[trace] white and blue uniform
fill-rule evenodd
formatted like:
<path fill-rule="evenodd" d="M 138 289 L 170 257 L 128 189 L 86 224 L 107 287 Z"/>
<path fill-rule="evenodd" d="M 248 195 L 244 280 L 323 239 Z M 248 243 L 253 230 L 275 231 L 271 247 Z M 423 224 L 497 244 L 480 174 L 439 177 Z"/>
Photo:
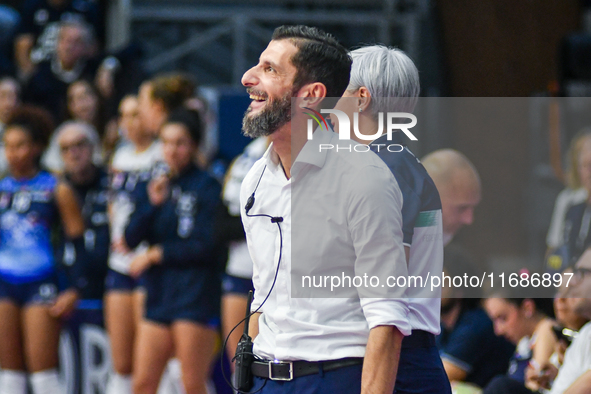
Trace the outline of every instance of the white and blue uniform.
<path fill-rule="evenodd" d="M 131 215 L 135 210 L 137 205 L 141 203 L 138 199 L 140 194 L 140 185 L 144 184 L 150 180 L 154 165 L 162 160 L 161 142 L 155 141 L 145 151 L 137 153 L 134 146 L 130 144 L 119 147 L 113 157 L 111 167 L 111 182 L 110 189 L 111 193 L 110 214 L 111 241 L 116 241 L 122 238 L 126 226 Z M 139 283 L 128 275 L 130 265 L 133 258 L 147 249 L 146 244 L 141 244 L 129 253 L 122 253 L 114 250 L 110 253 L 108 262 L 109 270 L 106 280 L 106 290 L 123 290 L 132 291 Z"/>
<path fill-rule="evenodd" d="M 51 240 L 51 231 L 54 224 L 59 217 L 54 198 L 54 194 L 58 181 L 54 175 L 41 170 L 37 175 L 30 179 L 17 180 L 10 175 L 0 180 L 0 298 L 9 298 L 22 305 L 34 302 L 48 302 L 53 300 L 57 294 L 56 269 L 53 246 Z"/>
<path fill-rule="evenodd" d="M 260 137 L 249 144 L 245 149 L 243 153 L 234 160 L 228 172 L 223 190 L 223 200 L 228 210 L 229 215 L 240 221 L 240 189 L 243 180 L 256 161 L 262 157 L 268 145 L 267 137 Z M 249 289 L 254 291 L 252 283 L 253 263 L 249 253 L 241 223 L 240 224 L 241 238 L 232 240 L 229 244 L 228 259 L 226 269 L 226 274 L 223 281 L 223 287 L 224 293 L 229 293 L 248 294 Z"/>

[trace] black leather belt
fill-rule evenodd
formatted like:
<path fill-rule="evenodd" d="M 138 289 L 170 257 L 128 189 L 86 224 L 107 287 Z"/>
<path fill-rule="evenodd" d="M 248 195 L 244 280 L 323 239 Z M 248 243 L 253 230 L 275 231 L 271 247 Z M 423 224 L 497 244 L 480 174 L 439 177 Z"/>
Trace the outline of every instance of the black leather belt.
<path fill-rule="evenodd" d="M 421 330 L 412 330 L 411 335 L 403 338 L 401 347 L 404 349 L 407 348 L 422 348 L 431 347 L 436 345 L 435 337 L 434 334 Z"/>
<path fill-rule="evenodd" d="M 362 364 L 364 358 L 344 358 L 336 360 L 312 362 L 304 361 L 254 361 L 251 367 L 251 370 L 254 376 L 265 378 L 273 380 L 290 381 L 298 377 L 320 373 L 320 371 L 330 371 L 345 367 Z"/>

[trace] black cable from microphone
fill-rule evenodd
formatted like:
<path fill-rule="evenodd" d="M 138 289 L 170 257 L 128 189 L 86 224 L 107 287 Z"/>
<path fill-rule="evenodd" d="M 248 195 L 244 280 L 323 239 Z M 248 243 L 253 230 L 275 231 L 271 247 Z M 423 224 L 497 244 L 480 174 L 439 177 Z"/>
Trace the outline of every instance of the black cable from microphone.
<path fill-rule="evenodd" d="M 222 366 L 222 374 L 224 379 L 229 386 L 238 393 L 249 394 L 253 394 L 262 390 L 266 386 L 267 380 L 261 388 L 253 392 L 249 391 L 253 386 L 252 375 L 246 372 L 250 369 L 250 365 L 256 359 L 256 355 L 252 352 L 252 338 L 248 335 L 247 328 L 248 324 L 245 322 L 245 330 L 239 342 L 235 356 L 231 361 L 235 361 L 249 365 L 240 365 L 240 377 L 244 380 L 241 382 L 237 382 L 238 387 L 236 387 L 228 380 L 223 367 L 223 359 L 230 335 L 244 322 L 249 321 L 250 317 L 259 312 L 259 311 L 268 299 L 276 283 L 282 257 L 283 238 L 280 224 L 285 219 L 280 216 L 273 216 L 266 214 L 248 214 L 255 202 L 255 194 L 258 188 L 267 166 L 265 165 L 253 192 L 245 205 L 245 213 L 247 217 L 266 217 L 270 219 L 272 223 L 277 224 L 280 238 L 280 250 L 275 275 L 270 290 L 263 301 L 255 311 L 250 312 L 250 307 L 251 297 L 249 293 L 249 303 L 247 307 L 246 317 L 244 318 L 232 328 L 226 337 L 222 349 L 222 355 L 220 363 Z M 235 371 L 239 370 L 238 364 Z"/>

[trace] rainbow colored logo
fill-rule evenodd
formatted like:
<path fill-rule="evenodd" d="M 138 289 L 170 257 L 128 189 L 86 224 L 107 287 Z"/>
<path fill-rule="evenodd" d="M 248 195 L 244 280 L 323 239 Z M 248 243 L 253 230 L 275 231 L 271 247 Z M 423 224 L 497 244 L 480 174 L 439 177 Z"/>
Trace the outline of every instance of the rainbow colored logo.
<path fill-rule="evenodd" d="M 303 108 L 307 110 L 312 112 L 304 112 L 304 114 L 306 114 L 312 117 L 316 122 L 321 129 L 323 124 L 324 124 L 326 132 L 330 130 L 326 121 L 324 117 L 318 112 L 310 108 L 306 107 Z M 321 120 L 323 121 L 321 123 L 320 119 Z"/>

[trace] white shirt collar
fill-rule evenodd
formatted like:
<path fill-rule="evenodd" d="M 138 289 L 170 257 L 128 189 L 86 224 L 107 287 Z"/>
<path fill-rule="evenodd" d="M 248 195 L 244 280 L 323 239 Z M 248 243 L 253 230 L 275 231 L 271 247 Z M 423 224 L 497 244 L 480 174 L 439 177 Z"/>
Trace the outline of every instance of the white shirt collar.
<path fill-rule="evenodd" d="M 308 140 L 298 155 L 294 163 L 293 167 L 295 167 L 297 163 L 304 163 L 313 165 L 320 168 L 324 166 L 326 160 L 327 150 L 320 150 L 321 144 L 328 144 L 331 140 L 333 133 L 332 131 L 328 131 L 318 127 L 313 134 L 312 140 Z"/>
<path fill-rule="evenodd" d="M 298 155 L 292 166 L 291 171 L 292 178 L 300 170 L 302 165 L 309 164 L 321 168 L 323 167 L 326 161 L 327 150 L 321 150 L 320 148 L 321 144 L 329 144 L 333 135 L 333 131 L 329 131 L 319 128 L 317 128 L 313 135 L 313 140 L 308 140 Z M 283 174 L 283 168 L 281 167 L 280 158 L 273 148 L 273 143 L 271 143 L 262 157 L 268 168 L 275 174 L 279 169 Z"/>

